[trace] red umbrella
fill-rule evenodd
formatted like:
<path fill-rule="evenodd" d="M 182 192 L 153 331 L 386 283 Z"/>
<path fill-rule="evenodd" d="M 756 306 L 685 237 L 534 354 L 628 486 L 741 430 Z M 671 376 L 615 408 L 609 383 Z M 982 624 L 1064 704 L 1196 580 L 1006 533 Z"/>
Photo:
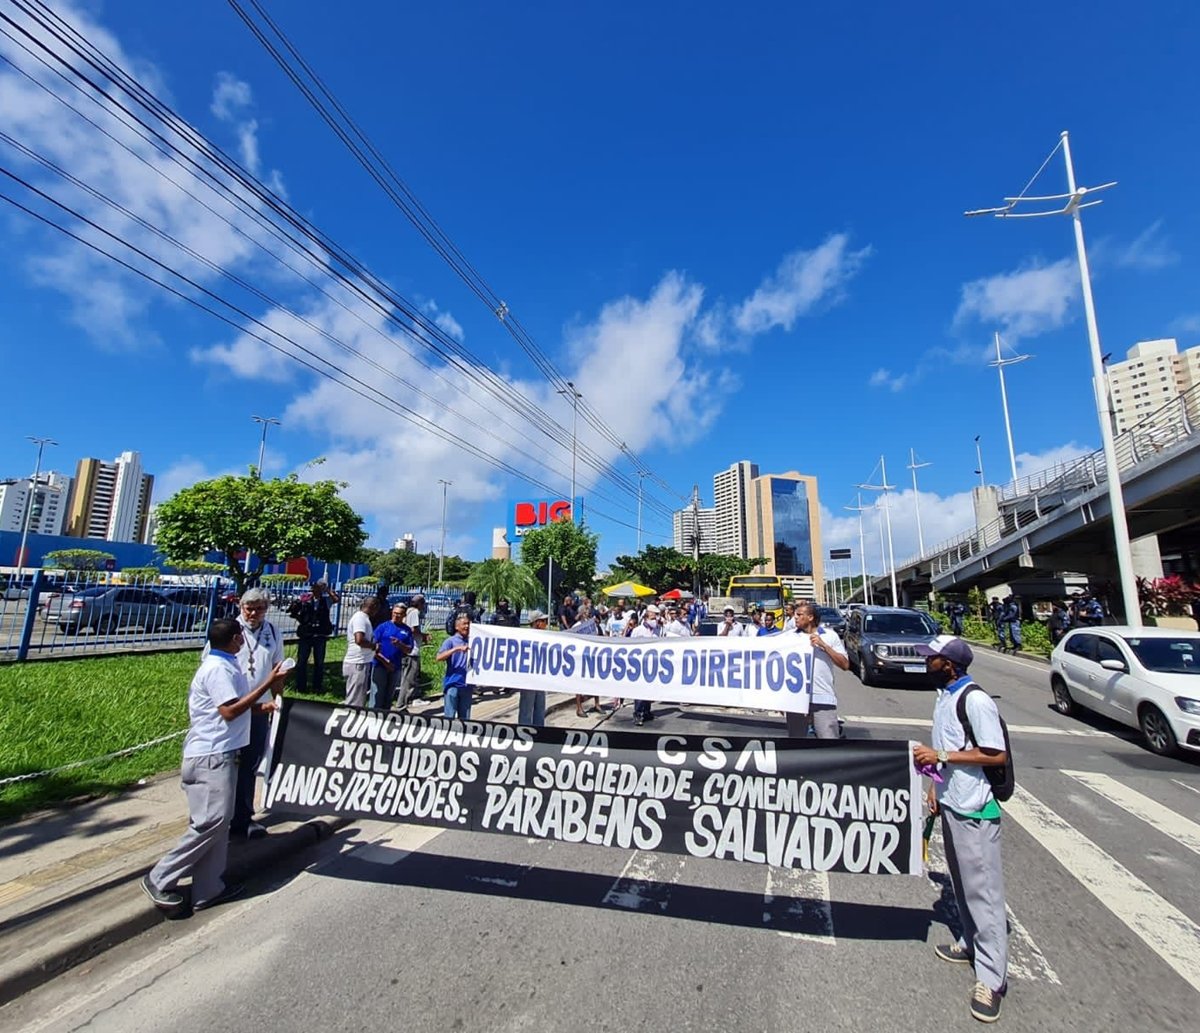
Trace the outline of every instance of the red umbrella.
<path fill-rule="evenodd" d="M 692 593 L 685 590 L 681 590 L 676 588 L 664 593 L 660 594 L 659 598 L 666 600 L 678 600 L 694 598 Z"/>

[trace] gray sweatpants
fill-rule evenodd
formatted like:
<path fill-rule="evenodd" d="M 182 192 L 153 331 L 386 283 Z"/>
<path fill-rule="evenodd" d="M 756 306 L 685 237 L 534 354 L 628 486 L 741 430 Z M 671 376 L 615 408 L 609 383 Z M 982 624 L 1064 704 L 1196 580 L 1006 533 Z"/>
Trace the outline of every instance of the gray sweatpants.
<path fill-rule="evenodd" d="M 1006 990 L 1007 972 L 1007 922 L 1001 854 L 1001 819 L 976 819 L 964 817 L 944 807 L 941 812 L 945 854 L 963 930 L 958 943 L 973 955 L 976 979 L 994 991 Z"/>
<path fill-rule="evenodd" d="M 818 739 L 838 739 L 840 734 L 836 705 L 811 704 L 809 714 L 786 712 L 786 725 L 788 738 L 803 738 L 807 736 L 810 723 Z"/>
<path fill-rule="evenodd" d="M 149 874 L 149 882 L 158 891 L 173 891 L 181 879 L 190 874 L 192 881 L 192 904 L 203 903 L 220 894 L 224 888 L 222 876 L 226 866 L 230 822 L 234 811 L 238 765 L 238 751 L 185 758 L 182 764 L 182 786 L 188 800 L 189 826 L 177 845 L 156 864 Z"/>
<path fill-rule="evenodd" d="M 371 663 L 356 664 L 343 660 L 342 672 L 345 680 L 345 696 L 344 703 L 349 706 L 362 707 L 366 706 L 368 693 L 371 686 L 371 677 L 372 667 Z"/>

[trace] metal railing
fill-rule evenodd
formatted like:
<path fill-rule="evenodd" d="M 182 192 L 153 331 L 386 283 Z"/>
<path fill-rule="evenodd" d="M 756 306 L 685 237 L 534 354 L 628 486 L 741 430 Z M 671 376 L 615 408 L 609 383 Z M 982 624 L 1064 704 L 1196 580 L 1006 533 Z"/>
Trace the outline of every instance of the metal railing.
<path fill-rule="evenodd" d="M 202 648 L 212 619 L 238 614 L 237 596 L 232 582 L 222 577 L 202 576 L 161 579 L 123 579 L 121 574 L 31 570 L 18 585 L 11 577 L 0 591 L 0 661 L 47 657 L 107 655 L 178 648 Z M 427 608 L 423 625 L 435 639 L 463 595 L 460 589 L 430 589 L 408 586 L 390 586 L 387 591 L 388 603 L 420 593 L 426 596 Z M 272 597 L 267 617 L 285 638 L 295 638 L 297 622 L 290 609 L 310 590 L 310 585 L 263 584 Z M 335 636 L 344 635 L 349 618 L 359 605 L 378 591 L 377 583 L 336 586 L 340 601 L 331 610 Z"/>
<path fill-rule="evenodd" d="M 1073 504 L 1086 494 L 1106 482 L 1106 467 L 1102 449 L 1071 462 L 1056 464 L 1048 469 L 1013 482 L 997 490 L 1003 508 L 1001 515 L 987 524 L 967 530 L 902 563 L 899 567 L 929 564 L 933 574 L 946 573 L 1059 509 Z M 1200 385 L 1195 385 L 1113 439 L 1118 469 L 1123 473 L 1195 436 L 1198 430 L 1195 415 L 1200 412 Z"/>

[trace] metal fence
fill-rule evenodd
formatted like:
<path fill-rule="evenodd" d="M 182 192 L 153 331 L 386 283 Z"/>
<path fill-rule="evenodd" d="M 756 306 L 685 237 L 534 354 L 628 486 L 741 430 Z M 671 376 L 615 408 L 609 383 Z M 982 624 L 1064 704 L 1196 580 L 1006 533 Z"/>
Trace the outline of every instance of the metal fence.
<path fill-rule="evenodd" d="M 50 657 L 106 655 L 177 648 L 201 648 L 213 618 L 237 616 L 238 608 L 234 584 L 227 579 L 212 576 L 127 580 L 119 574 L 92 574 L 85 572 L 31 571 L 18 581 L 10 577 L 0 592 L 0 661 Z M 422 593 L 428 603 L 423 625 L 435 640 L 462 597 L 461 589 L 430 589 L 408 586 L 388 586 L 385 595 L 390 604 Z M 285 638 L 294 638 L 297 622 L 290 609 L 311 590 L 310 585 L 263 584 L 272 597 L 267 617 Z M 334 586 L 338 599 L 331 609 L 335 635 L 343 635 L 350 616 L 361 603 L 381 591 L 376 583 Z"/>

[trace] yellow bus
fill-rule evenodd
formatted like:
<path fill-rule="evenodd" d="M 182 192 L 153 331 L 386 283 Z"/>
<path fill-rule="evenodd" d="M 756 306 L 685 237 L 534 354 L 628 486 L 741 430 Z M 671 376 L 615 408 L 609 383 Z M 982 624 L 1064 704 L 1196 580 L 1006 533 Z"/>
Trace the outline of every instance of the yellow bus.
<path fill-rule="evenodd" d="M 784 607 L 791 595 L 790 590 L 777 575 L 734 575 L 729 580 L 726 596 L 744 599 L 747 612 L 758 609 L 774 614 L 777 628 L 781 628 L 784 620 Z"/>

